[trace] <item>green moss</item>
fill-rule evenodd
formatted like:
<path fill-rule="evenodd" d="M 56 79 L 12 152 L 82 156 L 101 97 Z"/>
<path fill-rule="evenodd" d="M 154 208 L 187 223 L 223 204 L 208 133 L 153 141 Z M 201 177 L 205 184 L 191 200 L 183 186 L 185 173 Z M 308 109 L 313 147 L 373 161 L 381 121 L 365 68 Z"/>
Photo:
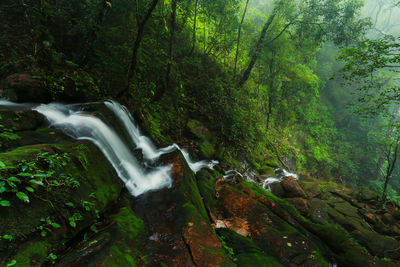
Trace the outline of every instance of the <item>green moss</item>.
<path fill-rule="evenodd" d="M 111 247 L 111 252 L 108 257 L 103 266 L 130 266 L 134 267 L 137 266 L 133 257 L 130 255 L 132 251 L 127 248 L 125 244 L 120 244 L 123 242 L 117 242 L 116 244 Z"/>
<path fill-rule="evenodd" d="M 273 257 L 266 255 L 264 251 L 262 250 L 249 238 L 242 236 L 231 230 L 226 228 L 222 228 L 217 230 L 218 233 L 221 239 L 223 239 L 227 246 L 232 249 L 234 254 L 233 257 L 236 258 L 235 263 L 239 266 L 283 266 Z"/>
<path fill-rule="evenodd" d="M 48 256 L 51 245 L 44 241 L 40 241 L 38 242 L 33 243 L 29 244 L 26 244 L 26 247 L 13 257 L 17 262 L 17 266 L 39 266 L 44 262 L 47 260 L 47 256 Z"/>
<path fill-rule="evenodd" d="M 190 200 L 191 203 L 195 206 L 197 210 L 202 216 L 204 218 L 208 220 L 208 216 L 203 202 L 202 197 L 197 186 L 196 180 L 194 175 L 193 173 L 187 164 L 182 154 L 180 152 L 179 155 L 179 160 L 181 164 L 182 168 L 181 170 L 183 175 L 183 179 L 181 184 L 179 188 L 179 193 L 183 196 L 187 196 Z"/>
<path fill-rule="evenodd" d="M 71 157 L 81 164 L 82 168 L 75 164 L 68 164 L 65 168 L 65 172 L 70 174 L 74 177 L 80 177 L 79 180 L 81 183 L 81 195 L 77 196 L 77 200 L 85 199 L 88 195 L 94 192 L 99 205 L 97 208 L 100 210 L 105 208 L 112 200 L 117 200 L 121 186 L 121 181 L 117 176 L 114 169 L 101 152 L 96 146 L 88 142 L 77 146 L 71 146 L 69 143 L 53 145 L 59 150 L 64 151 L 68 151 L 71 153 Z M 83 167 L 84 172 L 81 171 Z"/>
<path fill-rule="evenodd" d="M 197 182 L 198 188 L 203 199 L 205 205 L 214 215 L 215 213 L 216 201 L 215 194 L 216 194 L 215 190 L 215 186 L 216 178 L 214 178 L 220 176 L 217 174 L 211 175 L 208 170 L 201 170 L 197 175 Z"/>
<path fill-rule="evenodd" d="M 204 141 L 200 143 L 199 146 L 200 151 L 205 158 L 210 159 L 212 158 L 215 153 L 215 149 L 213 145 L 209 142 L 208 141 Z"/>
<path fill-rule="evenodd" d="M 264 175 L 273 175 L 275 172 L 273 168 L 273 167 L 266 165 L 264 165 L 258 169 L 259 174 Z"/>
<path fill-rule="evenodd" d="M 235 263 L 239 266 L 250 266 L 275 267 L 283 267 L 283 265 L 277 261 L 274 257 L 267 256 L 257 253 L 243 253 L 236 256 L 237 259 Z"/>
<path fill-rule="evenodd" d="M 118 214 L 114 216 L 114 219 L 117 225 L 119 230 L 123 235 L 123 236 L 128 238 L 132 240 L 134 240 L 145 233 L 145 226 L 143 220 L 137 218 L 134 214 L 129 208 L 125 207 L 120 210 Z"/>
<path fill-rule="evenodd" d="M 272 159 L 268 160 L 267 160 L 263 162 L 265 166 L 266 165 L 272 167 L 276 167 L 280 165 L 274 160 L 270 160 Z"/>
<path fill-rule="evenodd" d="M 170 143 L 168 139 L 166 137 L 162 132 L 163 127 L 166 122 L 163 120 L 159 112 L 157 111 L 150 113 L 146 113 L 145 124 L 146 129 L 149 131 L 152 140 L 153 140 L 158 144 L 165 144 Z"/>

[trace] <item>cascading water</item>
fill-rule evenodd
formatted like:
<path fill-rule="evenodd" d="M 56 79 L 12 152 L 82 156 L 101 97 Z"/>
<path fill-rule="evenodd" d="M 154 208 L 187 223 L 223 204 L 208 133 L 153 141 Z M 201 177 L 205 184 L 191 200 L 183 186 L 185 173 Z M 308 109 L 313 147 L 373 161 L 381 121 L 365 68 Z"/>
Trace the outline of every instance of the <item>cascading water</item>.
<path fill-rule="evenodd" d="M 164 187 L 169 187 L 173 184 L 170 174 L 172 165 L 155 167 L 148 172 L 140 165 L 131 151 L 118 135 L 115 130 L 93 114 L 81 110 L 82 105 L 65 105 L 53 103 L 51 104 L 43 104 L 33 107 L 33 109 L 45 116 L 49 122 L 50 126 L 61 130 L 66 134 L 75 139 L 80 140 L 88 140 L 92 142 L 99 148 L 109 161 L 125 184 L 130 193 L 134 196 L 140 195 L 148 191 L 160 189 Z M 165 148 L 157 149 L 148 137 L 141 135 L 140 131 L 127 109 L 118 103 L 113 101 L 105 101 L 105 106 L 113 112 L 126 131 L 133 144 L 142 151 L 144 159 L 152 163 L 158 159 L 161 155 L 172 152 L 177 149 L 181 151 L 189 166 L 194 173 L 203 168 L 212 168 L 218 161 L 204 161 L 194 162 L 186 151 L 182 149 L 176 144 L 174 144 Z M 19 104 L 4 100 L 0 100 L 0 106 L 5 106 L 11 108 L 31 108 L 32 105 Z"/>
<path fill-rule="evenodd" d="M 158 149 L 156 147 L 149 138 L 141 134 L 138 127 L 133 119 L 133 118 L 126 108 L 120 104 L 114 101 L 108 101 L 104 103 L 119 119 L 124 126 L 129 135 L 131 141 L 137 145 L 137 148 L 141 149 L 144 157 L 146 160 L 153 161 L 157 160 L 160 156 L 164 154 L 169 153 L 177 149 L 181 151 L 186 161 L 193 172 L 196 173 L 203 168 L 207 168 L 212 169 L 219 162 L 214 160 L 210 161 L 206 161 L 204 160 L 196 162 L 191 159 L 188 152 L 180 148 L 177 144 L 173 144 L 169 146 L 164 148 Z"/>
<path fill-rule="evenodd" d="M 275 172 L 276 176 L 266 178 L 261 185 L 263 188 L 268 190 L 271 191 L 271 184 L 281 182 L 284 178 L 288 177 L 292 177 L 297 180 L 299 179 L 299 176 L 297 174 L 289 172 L 287 170 L 277 167 L 276 169 L 275 167 Z"/>
<path fill-rule="evenodd" d="M 239 172 L 235 169 L 233 169 L 226 171 L 224 176 L 223 177 L 224 180 L 230 180 L 235 179 L 235 177 L 239 176 L 246 179 L 248 181 L 257 184 L 270 191 L 271 191 L 271 184 L 280 182 L 285 178 L 290 176 L 297 180 L 300 178 L 297 174 L 288 172 L 287 170 L 280 168 L 279 167 L 275 168 L 275 172 L 276 176 L 269 177 L 265 179 L 261 182 L 257 179 L 256 175 L 248 166 L 244 165 L 241 165 L 245 167 L 246 167 L 245 171 L 243 174 Z"/>

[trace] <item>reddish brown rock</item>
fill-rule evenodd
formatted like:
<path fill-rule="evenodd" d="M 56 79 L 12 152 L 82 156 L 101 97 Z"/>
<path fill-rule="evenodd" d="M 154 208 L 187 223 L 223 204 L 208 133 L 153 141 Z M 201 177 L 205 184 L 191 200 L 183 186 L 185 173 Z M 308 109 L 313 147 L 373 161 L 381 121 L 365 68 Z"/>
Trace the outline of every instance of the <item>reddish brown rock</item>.
<path fill-rule="evenodd" d="M 292 178 L 294 177 L 289 176 L 282 180 L 281 185 L 284 190 L 289 197 L 296 197 L 305 198 L 306 196 L 305 192 L 304 191 L 300 186 L 296 179 Z"/>
<path fill-rule="evenodd" d="M 183 231 L 183 236 L 184 240 L 188 247 L 193 260 L 196 266 L 222 266 L 227 265 L 231 263 L 228 257 L 222 253 L 224 249 L 221 244 L 217 237 L 213 234 L 212 230 L 209 226 L 205 221 L 201 221 L 197 223 L 193 222 L 189 222 L 187 226 Z"/>
<path fill-rule="evenodd" d="M 308 209 L 307 200 L 303 198 L 289 198 L 288 201 L 295 206 L 298 211 L 303 215 L 306 215 L 308 213 Z"/>

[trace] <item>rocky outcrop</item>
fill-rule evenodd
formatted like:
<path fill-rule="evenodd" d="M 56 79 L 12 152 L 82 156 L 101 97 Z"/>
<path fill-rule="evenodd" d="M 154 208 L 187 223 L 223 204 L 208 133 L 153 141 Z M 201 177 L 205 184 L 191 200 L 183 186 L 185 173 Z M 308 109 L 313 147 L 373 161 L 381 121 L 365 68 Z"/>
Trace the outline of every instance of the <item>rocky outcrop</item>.
<path fill-rule="evenodd" d="M 44 265 L 69 266 L 293 266 L 329 266 L 335 262 L 340 266 L 400 266 L 400 232 L 399 228 L 400 210 L 395 204 L 389 204 L 385 210 L 378 206 L 376 193 L 365 189 L 354 191 L 334 183 L 307 178 L 298 181 L 290 177 L 272 187 L 272 193 L 253 183 L 240 179 L 225 181 L 219 171 L 203 170 L 194 175 L 179 151 L 163 156 L 160 160 L 160 164 L 172 164 L 173 186 L 134 198 L 128 195 L 113 169 L 97 148 L 92 143 L 72 141 L 60 132 L 45 128 L 41 117 L 36 112 L 20 111 L 0 111 L 0 136 L 2 143 L 0 150 L 0 204 L 0 264 L 5 265 L 16 262 L 18 266 L 40 266 Z"/>

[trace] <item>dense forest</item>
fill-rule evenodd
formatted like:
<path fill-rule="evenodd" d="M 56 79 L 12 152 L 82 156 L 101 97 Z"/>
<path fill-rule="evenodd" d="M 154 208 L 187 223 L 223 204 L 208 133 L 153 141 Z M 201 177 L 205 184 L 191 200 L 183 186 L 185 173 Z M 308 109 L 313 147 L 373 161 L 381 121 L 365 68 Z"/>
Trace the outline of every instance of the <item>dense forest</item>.
<path fill-rule="evenodd" d="M 0 6 L 0 99 L 7 99 L 8 109 L 0 107 L 0 213 L 3 218 L 11 218 L 0 223 L 0 264 L 22 266 L 58 265 L 67 266 L 198 266 L 329 266 L 399 266 L 400 231 L 396 223 L 400 202 L 400 22 L 400 2 L 396 0 L 50 0 L 2 0 Z M 87 103 L 85 109 L 115 125 L 116 120 L 103 110 L 114 105 L 114 109 L 129 110 L 145 134 L 160 148 L 176 143 L 193 171 L 187 151 L 197 160 L 219 160 L 214 170 L 203 170 L 181 185 L 169 184 L 176 197 L 165 202 L 176 208 L 188 197 L 197 213 L 184 206 L 174 213 L 178 217 L 202 217 L 211 230 L 204 235 L 212 236 L 204 244 L 194 238 L 205 231 L 182 219 L 182 224 L 189 229 L 176 240 L 183 239 L 186 246 L 164 240 L 162 245 L 151 247 L 141 239 L 162 240 L 162 229 L 170 227 L 156 221 L 164 217 L 144 210 L 163 205 L 163 197 L 170 194 L 166 189 L 141 197 L 142 192 L 125 185 L 125 189 L 113 185 L 106 189 L 97 182 L 82 181 L 75 177 L 108 177 L 101 181 L 109 183 L 115 177 L 126 175 L 107 169 L 104 162 L 110 161 L 114 168 L 124 162 L 97 155 L 97 149 L 87 144 L 74 132 L 71 137 L 81 141 L 74 143 L 61 133 L 71 134 L 65 127 L 40 130 L 46 122 L 35 112 L 17 109 L 26 103 L 52 103 L 68 104 Z M 279 241 L 295 228 L 311 242 L 307 249 L 311 254 L 300 260 L 288 252 L 276 251 L 271 254 L 273 245 L 263 248 L 259 228 L 253 231 L 250 221 L 260 221 L 258 217 L 237 220 L 228 227 L 216 227 L 221 220 L 216 214 L 234 213 L 221 203 L 239 201 L 236 191 L 250 192 L 248 205 L 267 207 L 286 222 L 278 227 L 284 235 L 271 238 Z M 357 208 L 361 220 L 353 224 L 328 209 L 325 221 L 310 212 L 312 199 L 327 201 L 326 190 Z M 292 196 L 293 187 L 282 184 L 285 194 L 253 187 L 279 175 L 276 170 L 300 174 L 299 184 Z M 105 240 L 104 234 L 116 225 L 134 232 L 128 235 L 118 228 L 116 236 L 123 235 L 130 252 L 105 243 L 80 254 L 80 245 L 90 247 L 94 238 Z M 33 209 L 48 215 L 38 215 L 39 226 L 18 226 L 20 217 L 12 215 L 12 207 L 36 218 Z M 133 152 L 145 169 L 154 167 L 155 162 L 177 162 L 166 156 L 156 160 L 146 156 L 145 147 L 137 145 L 144 153 Z M 330 226 L 333 220 L 347 233 L 322 245 L 333 230 Z M 30 242 L 40 247 L 34 260 L 21 244 Z M 69 209 L 64 219 L 66 226 L 55 219 L 63 214 L 52 215 L 59 205 Z M 233 173 L 232 192 L 218 186 L 221 179 L 228 183 L 229 170 Z M 167 258 L 171 246 L 190 251 L 190 261 L 176 251 Z M 207 242 L 222 244 L 221 252 L 209 252 Z M 112 247 L 110 256 L 101 259 L 99 249 Z M 199 251 L 215 255 L 215 262 L 207 262 Z M 95 201 L 84 198 L 92 191 L 103 196 Z M 322 193 L 313 195 L 310 184 L 318 183 Z M 47 246 L 39 236 L 64 244 Z M 82 190 L 73 200 L 65 200 L 72 190 Z M 73 228 L 55 238 L 52 234 L 66 227 Z M 367 229 L 379 234 L 379 238 L 365 233 Z M 51 206 L 45 212 L 38 207 L 44 204 Z M 276 205 L 285 212 L 278 213 L 272 209 Z M 95 235 L 85 239 L 90 228 Z M 103 107 L 97 103 L 112 99 Z M 291 198 L 287 205 L 280 198 Z M 49 112 L 36 107 L 37 113 Z M 371 200 L 364 209 L 359 206 Z M 267 202 L 260 200 L 267 193 Z M 33 208 L 35 200 L 42 202 Z M 367 214 L 377 214 L 376 220 Z M 79 162 L 85 170 L 76 167 Z"/>

